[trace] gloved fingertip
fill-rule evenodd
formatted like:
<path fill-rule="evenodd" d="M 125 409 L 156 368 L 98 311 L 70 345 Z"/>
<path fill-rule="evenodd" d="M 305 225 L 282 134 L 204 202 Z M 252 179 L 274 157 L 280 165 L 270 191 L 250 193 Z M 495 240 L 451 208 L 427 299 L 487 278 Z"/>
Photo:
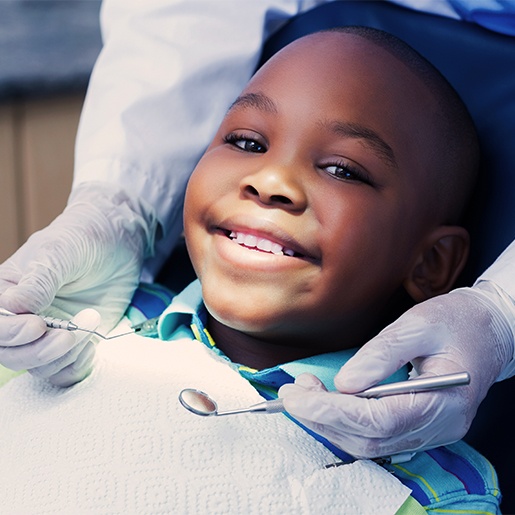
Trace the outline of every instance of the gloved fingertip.
<path fill-rule="evenodd" d="M 296 385 L 300 386 L 309 390 L 316 391 L 325 391 L 327 390 L 325 386 L 319 378 L 312 374 L 308 373 L 303 373 L 296 377 L 295 382 Z"/>
<path fill-rule="evenodd" d="M 77 313 L 72 319 L 72 322 L 76 324 L 77 326 L 93 331 L 97 329 L 101 322 L 101 317 L 98 311 L 91 308 L 87 308 Z"/>
<path fill-rule="evenodd" d="M 339 392 L 344 393 L 348 393 L 350 394 L 359 392 L 365 389 L 369 385 L 364 382 L 360 374 L 356 373 L 352 370 L 347 371 L 342 369 L 337 374 L 334 379 L 334 383 L 335 387 Z"/>
<path fill-rule="evenodd" d="M 293 413 L 297 411 L 299 406 L 303 402 L 304 396 L 300 393 L 290 389 L 284 390 L 285 386 L 283 386 L 279 392 L 279 397 L 283 398 L 283 402 L 284 408 L 288 413 Z"/>
<path fill-rule="evenodd" d="M 288 383 L 281 386 L 278 391 L 278 397 L 282 398 L 301 394 L 303 390 L 303 389 L 299 387 L 299 386 L 292 383 Z"/>

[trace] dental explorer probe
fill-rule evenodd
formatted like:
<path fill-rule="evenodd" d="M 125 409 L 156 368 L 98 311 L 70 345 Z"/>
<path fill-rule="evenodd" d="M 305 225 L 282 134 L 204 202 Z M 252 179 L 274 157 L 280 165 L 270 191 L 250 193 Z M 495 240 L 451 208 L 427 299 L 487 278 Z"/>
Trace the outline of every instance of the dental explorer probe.
<path fill-rule="evenodd" d="M 66 320 L 54 317 L 45 316 L 41 315 L 35 315 L 40 317 L 45 323 L 48 328 L 59 329 L 63 329 L 71 332 L 78 331 L 86 332 L 97 336 L 105 340 L 108 340 L 120 337 L 129 334 L 134 334 L 135 331 L 133 327 L 130 332 L 123 333 L 107 337 L 93 330 L 82 328 L 78 326 L 70 320 Z M 16 316 L 19 315 L 10 311 L 0 307 L 0 315 L 5 316 Z"/>

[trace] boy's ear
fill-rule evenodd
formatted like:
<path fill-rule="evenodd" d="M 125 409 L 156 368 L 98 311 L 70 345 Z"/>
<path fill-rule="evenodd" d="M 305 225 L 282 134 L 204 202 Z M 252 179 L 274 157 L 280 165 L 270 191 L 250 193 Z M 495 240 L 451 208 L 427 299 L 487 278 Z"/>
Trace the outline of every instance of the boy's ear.
<path fill-rule="evenodd" d="M 469 234 L 465 228 L 458 226 L 439 226 L 426 237 L 409 275 L 403 283 L 405 289 L 416 303 L 449 291 L 462 271 L 468 257 L 470 241 Z"/>

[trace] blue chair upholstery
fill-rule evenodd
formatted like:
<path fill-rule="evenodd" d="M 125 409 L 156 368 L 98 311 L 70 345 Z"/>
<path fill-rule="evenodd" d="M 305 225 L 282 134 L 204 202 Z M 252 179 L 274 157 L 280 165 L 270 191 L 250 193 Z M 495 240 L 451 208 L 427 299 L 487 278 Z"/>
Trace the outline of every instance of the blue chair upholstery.
<path fill-rule="evenodd" d="M 471 257 L 460 282 L 463 286 L 470 284 L 515 239 L 515 37 L 498 34 L 470 23 L 414 11 L 385 2 L 371 1 L 336 1 L 316 8 L 293 19 L 269 39 L 264 49 L 262 63 L 278 50 L 298 37 L 326 28 L 349 25 L 363 25 L 385 30 L 406 41 L 436 66 L 456 89 L 468 107 L 478 131 L 482 150 L 482 165 L 481 176 L 468 221 L 472 239 Z M 515 513 L 515 493 L 511 487 L 515 457 L 515 442 L 513 436 L 515 417 L 512 406 L 515 400 L 515 378 L 495 385 L 482 405 L 466 440 L 491 460 L 498 472 L 504 497 L 502 507 L 504 512 Z"/>

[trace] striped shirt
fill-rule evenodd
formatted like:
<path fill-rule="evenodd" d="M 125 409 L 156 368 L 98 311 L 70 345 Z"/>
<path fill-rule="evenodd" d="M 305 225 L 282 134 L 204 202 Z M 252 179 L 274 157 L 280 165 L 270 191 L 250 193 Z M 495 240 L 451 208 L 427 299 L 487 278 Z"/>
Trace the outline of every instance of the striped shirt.
<path fill-rule="evenodd" d="M 495 514 L 500 513 L 501 496 L 495 471 L 489 461 L 463 441 L 417 453 L 409 462 L 383 465 L 412 491 L 412 496 L 415 501 L 404 513 L 419 513 L 424 511 L 430 513 Z M 134 324 L 161 314 L 159 326 L 159 337 L 168 341 L 186 337 L 198 340 L 229 361 L 218 348 L 206 328 L 207 313 L 202 300 L 200 284 L 196 281 L 175 297 L 165 289 L 156 285 L 141 285 L 135 295 L 127 314 Z M 315 356 L 262 370 L 255 370 L 244 365 L 232 363 L 233 367 L 255 387 L 265 399 L 277 398 L 277 390 L 284 384 L 290 382 L 300 373 L 309 372 L 317 376 L 328 386 L 332 385 L 332 379 L 340 368 L 357 350 L 353 349 Z M 354 459 L 343 451 L 290 417 L 292 421 L 298 424 L 333 452 L 338 459 L 344 461 Z M 397 381 L 407 378 L 406 370 L 401 370 L 387 381 Z"/>

